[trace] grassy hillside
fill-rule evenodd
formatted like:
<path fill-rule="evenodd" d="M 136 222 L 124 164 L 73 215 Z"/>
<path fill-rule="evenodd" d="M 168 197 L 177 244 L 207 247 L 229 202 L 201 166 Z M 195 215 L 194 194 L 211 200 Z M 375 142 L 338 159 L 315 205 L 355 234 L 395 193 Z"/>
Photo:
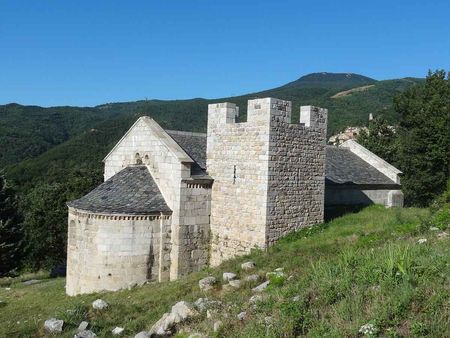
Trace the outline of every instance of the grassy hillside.
<path fill-rule="evenodd" d="M 80 321 L 87 320 L 92 326 L 92 330 L 101 337 L 108 337 L 115 326 L 125 327 L 125 336 L 133 337 L 140 330 L 147 330 L 179 300 L 194 301 L 202 296 L 221 301 L 224 305 L 208 319 L 204 313 L 192 321 L 180 326 L 179 330 L 202 333 L 208 336 L 227 337 L 293 337 L 298 335 L 316 337 L 356 337 L 361 326 L 370 322 L 382 337 L 442 337 L 450 335 L 450 264 L 450 237 L 440 230 L 421 226 L 421 220 L 427 216 L 427 211 L 420 209 L 388 209 L 373 205 L 356 214 L 350 214 L 326 224 L 303 230 L 285 238 L 266 253 L 254 252 L 249 256 L 229 261 L 217 268 L 203 271 L 177 281 L 163 284 L 151 284 L 119 292 L 67 297 L 64 293 L 64 279 L 44 280 L 38 284 L 27 286 L 16 280 L 0 280 L 0 337 L 42 336 L 44 320 L 53 317 L 64 319 L 66 324 L 62 336 L 72 338 Z M 220 278 L 224 271 L 236 272 L 242 280 L 248 273 L 257 273 L 264 279 L 266 273 L 282 267 L 286 277 L 272 278 L 270 286 L 262 294 L 263 298 L 254 305 L 250 304 L 251 287 L 259 283 L 244 283 L 241 288 L 227 292 L 219 288 L 207 293 L 199 291 L 198 280 L 209 274 Z M 92 301 L 100 297 L 111 304 L 106 312 L 94 311 L 90 305 Z M 240 263 L 250 259 L 256 262 L 255 272 L 242 272 Z M 213 323 L 219 319 L 225 324 L 218 333 L 212 333 Z M 247 318 L 240 322 L 235 316 L 242 311 L 247 311 Z M 419 244 L 418 239 L 427 239 L 425 243 Z M 177 337 L 188 337 L 179 333 Z"/>

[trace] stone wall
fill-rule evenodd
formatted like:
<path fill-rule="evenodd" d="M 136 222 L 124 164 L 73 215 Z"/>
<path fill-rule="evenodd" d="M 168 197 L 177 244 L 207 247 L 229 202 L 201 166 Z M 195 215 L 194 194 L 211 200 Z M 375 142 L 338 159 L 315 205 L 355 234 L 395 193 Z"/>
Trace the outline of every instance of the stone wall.
<path fill-rule="evenodd" d="M 108 155 L 105 159 L 105 180 L 118 172 L 130 164 L 135 164 L 139 161 L 146 165 L 162 194 L 167 204 L 172 210 L 172 247 L 171 256 L 170 279 L 174 280 L 181 276 L 200 269 L 206 266 L 209 248 L 205 243 L 205 237 L 209 242 L 209 224 L 210 204 L 206 202 L 210 197 L 210 188 L 188 188 L 184 180 L 190 181 L 192 159 L 179 146 L 155 121 L 148 117 L 141 117 L 130 129 Z M 193 206 L 192 210 L 186 209 L 189 204 Z"/>
<path fill-rule="evenodd" d="M 71 295 L 108 290 L 112 291 L 127 287 L 134 283 L 141 283 L 148 280 L 155 281 L 169 281 L 169 274 L 171 245 L 170 240 L 170 228 L 171 220 L 169 215 L 129 216 L 109 216 L 84 213 L 69 207 L 68 232 L 66 294 Z"/>
<path fill-rule="evenodd" d="M 270 136 L 269 163 L 269 180 L 267 209 L 267 220 L 266 241 L 269 246 L 282 236 L 306 226 L 323 222 L 324 216 L 325 153 L 326 140 L 327 110 L 310 106 L 302 106 L 300 120 L 303 124 L 291 124 L 290 104 L 283 109 L 284 101 L 271 102 L 272 106 Z"/>
<path fill-rule="evenodd" d="M 247 122 L 235 124 L 235 118 L 238 114 L 238 109 L 233 103 L 222 103 L 209 105 L 208 116 L 208 130 L 207 163 L 208 172 L 214 179 L 211 200 L 211 232 L 212 236 L 211 257 L 211 265 L 217 265 L 222 261 L 240 254 L 248 253 L 254 247 L 265 248 L 283 235 L 298 228 L 323 221 L 324 179 L 326 116 L 326 110 L 304 107 L 301 118 L 306 124 L 291 124 L 291 102 L 270 98 L 252 100 L 248 102 Z"/>
<path fill-rule="evenodd" d="M 226 259 L 248 252 L 254 247 L 264 248 L 265 244 L 265 227 L 268 175 L 269 128 L 268 117 L 262 116 L 255 116 L 249 111 L 246 123 L 235 123 L 235 118 L 239 112 L 235 104 L 230 103 L 210 104 L 208 110 L 207 166 L 209 175 L 214 178 L 211 196 L 211 233 L 212 239 L 210 264 L 215 265 Z"/>
<path fill-rule="evenodd" d="M 380 204 L 389 207 L 403 207 L 403 193 L 396 187 L 377 188 L 353 186 L 331 186 L 326 188 L 325 193 L 325 206 L 352 205 L 361 205 Z"/>

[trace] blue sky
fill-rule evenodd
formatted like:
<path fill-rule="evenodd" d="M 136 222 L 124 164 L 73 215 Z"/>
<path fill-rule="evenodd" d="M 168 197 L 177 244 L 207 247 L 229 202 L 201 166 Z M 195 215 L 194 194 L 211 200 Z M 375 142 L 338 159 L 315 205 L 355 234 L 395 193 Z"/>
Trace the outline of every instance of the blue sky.
<path fill-rule="evenodd" d="M 81 0 L 74 1 L 40 0 L 0 0 L 0 104 L 14 102 L 47 106 L 58 105 L 74 105 L 87 106 L 110 102 L 156 98 L 165 99 L 204 97 L 210 98 L 236 95 L 275 87 L 312 72 L 353 72 L 379 79 L 399 78 L 408 76 L 423 77 L 429 69 L 450 69 L 450 1 L 398 1 L 267 1 L 161 0 L 157 1 Z"/>

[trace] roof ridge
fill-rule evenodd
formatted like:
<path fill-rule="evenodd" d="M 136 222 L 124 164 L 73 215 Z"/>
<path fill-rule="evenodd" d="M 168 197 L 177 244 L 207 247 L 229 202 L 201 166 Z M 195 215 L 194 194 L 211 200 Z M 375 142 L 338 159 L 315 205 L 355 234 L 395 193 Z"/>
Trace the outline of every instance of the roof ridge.
<path fill-rule="evenodd" d="M 170 134 L 174 134 L 181 135 L 190 136 L 207 137 L 207 135 L 206 133 L 194 132 L 184 131 L 172 130 L 166 129 L 165 131 Z"/>

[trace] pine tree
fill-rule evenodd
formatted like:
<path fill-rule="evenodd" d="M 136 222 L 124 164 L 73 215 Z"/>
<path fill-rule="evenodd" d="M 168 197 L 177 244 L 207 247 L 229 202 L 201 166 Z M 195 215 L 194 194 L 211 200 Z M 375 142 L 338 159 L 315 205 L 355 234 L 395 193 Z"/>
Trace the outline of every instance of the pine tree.
<path fill-rule="evenodd" d="M 21 228 L 17 210 L 17 203 L 15 195 L 12 189 L 8 186 L 4 175 L 0 173 L 0 276 L 5 275 L 15 268 L 19 267 L 22 254 L 22 244 L 23 234 Z"/>
<path fill-rule="evenodd" d="M 410 204 L 420 206 L 426 206 L 446 189 L 446 183 L 450 173 L 450 86 L 449 75 L 442 71 L 437 71 L 428 74 L 425 84 L 420 86 L 413 87 L 397 97 L 394 102 L 396 110 L 402 116 L 399 131 L 399 146 L 398 159 L 399 167 L 403 172 L 402 184 L 404 188 L 405 200 Z"/>

